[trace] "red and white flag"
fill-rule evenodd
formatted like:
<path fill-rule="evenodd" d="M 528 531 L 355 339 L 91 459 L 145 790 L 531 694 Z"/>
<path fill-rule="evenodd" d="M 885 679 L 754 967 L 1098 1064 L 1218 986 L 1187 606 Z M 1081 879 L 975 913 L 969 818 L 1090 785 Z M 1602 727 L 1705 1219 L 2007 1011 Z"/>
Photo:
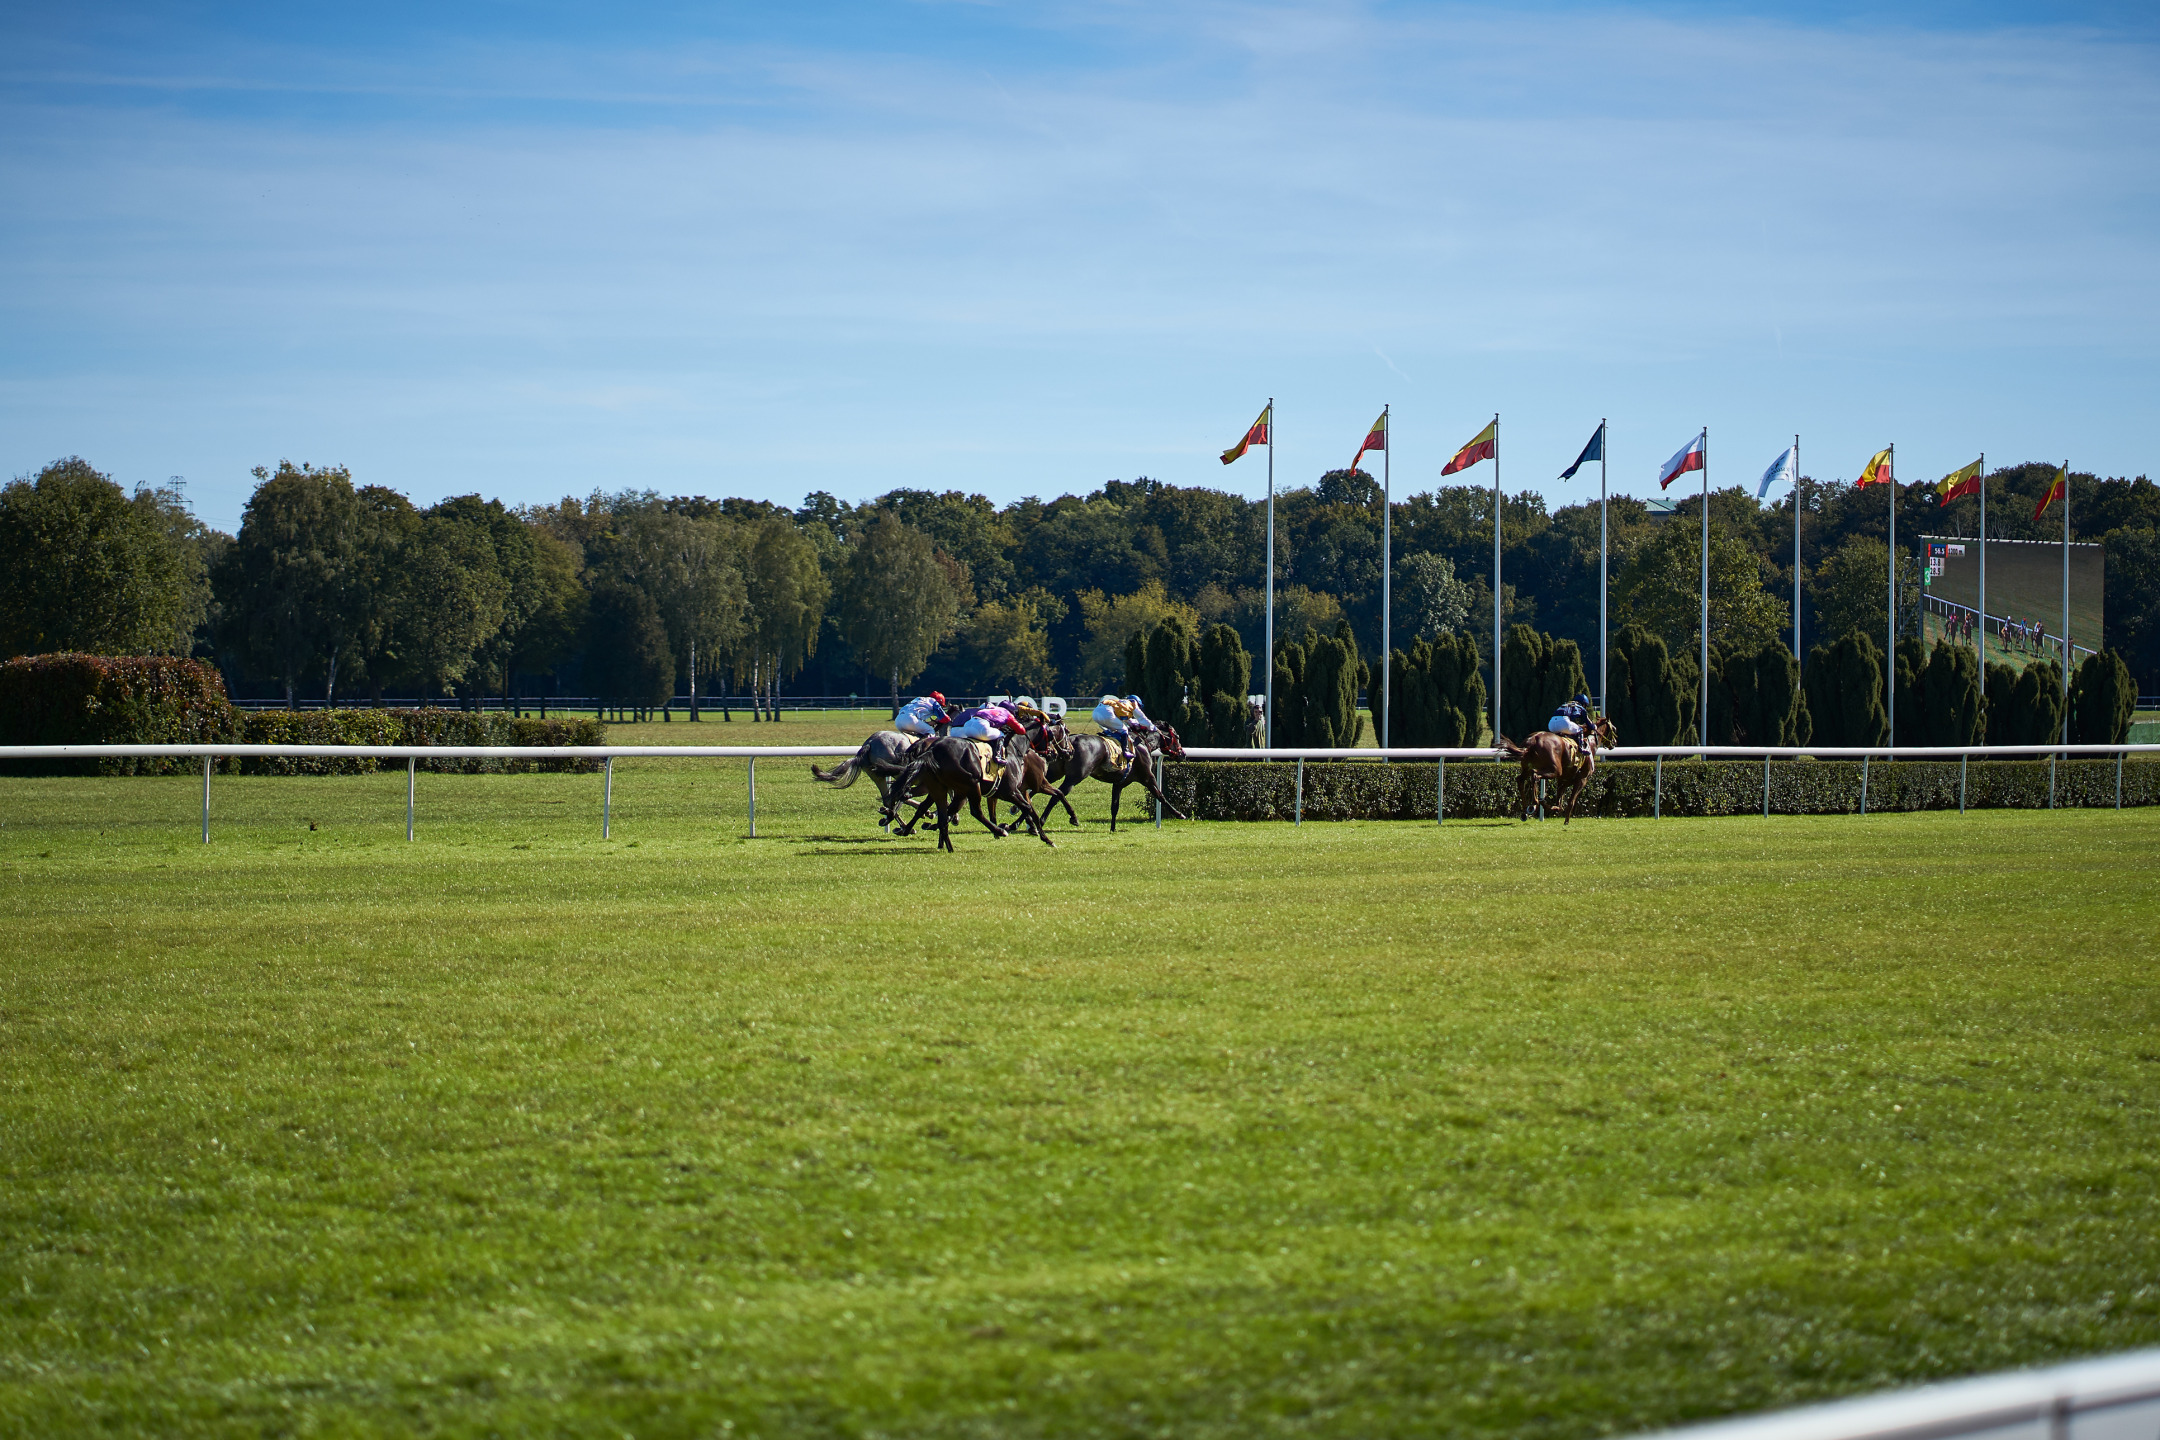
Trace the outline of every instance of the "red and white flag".
<path fill-rule="evenodd" d="M 1701 470 L 1705 467 L 1706 449 L 1706 430 L 1692 440 L 1663 464 L 1658 477 L 1661 488 L 1667 488 L 1676 479 L 1688 472 Z"/>

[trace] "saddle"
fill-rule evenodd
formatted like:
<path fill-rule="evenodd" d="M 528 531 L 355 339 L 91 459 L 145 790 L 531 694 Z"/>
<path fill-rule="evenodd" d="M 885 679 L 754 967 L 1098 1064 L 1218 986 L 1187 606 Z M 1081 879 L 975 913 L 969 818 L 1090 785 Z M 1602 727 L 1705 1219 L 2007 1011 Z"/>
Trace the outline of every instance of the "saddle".
<path fill-rule="evenodd" d="M 1125 763 L 1125 751 L 1120 741 L 1105 733 L 1101 738 L 1107 751 L 1110 765 L 1121 766 Z"/>
<path fill-rule="evenodd" d="M 986 741 L 972 739 L 967 743 L 975 761 L 977 777 L 986 783 L 994 783 L 1000 778 L 1003 768 L 997 758 L 995 747 Z"/>

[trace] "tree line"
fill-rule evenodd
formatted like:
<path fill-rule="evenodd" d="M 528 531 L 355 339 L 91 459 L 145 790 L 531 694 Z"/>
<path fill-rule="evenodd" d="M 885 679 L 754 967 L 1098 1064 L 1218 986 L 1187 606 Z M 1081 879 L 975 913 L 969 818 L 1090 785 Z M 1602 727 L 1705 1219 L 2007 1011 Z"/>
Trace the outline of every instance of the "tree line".
<path fill-rule="evenodd" d="M 216 661 L 237 692 L 315 700 L 345 696 L 597 696 L 644 711 L 682 695 L 747 697 L 754 714 L 768 713 L 781 690 L 893 697 L 904 688 L 1086 694 L 1129 686 L 1128 642 L 1173 622 L 1198 681 L 1201 648 L 1226 629 L 1248 657 L 1263 652 L 1265 505 L 1222 490 L 1114 480 L 1092 493 L 995 505 L 978 494 L 898 489 L 854 505 L 818 491 L 797 505 L 620 490 L 519 508 L 471 494 L 424 507 L 333 465 L 261 468 L 236 536 L 203 527 L 176 486 L 124 490 L 83 460 L 69 457 L 0 489 L 0 652 L 192 653 Z M 1720 656 L 1755 656 L 1790 633 L 1792 504 L 1803 505 L 1804 623 L 1811 639 L 1885 630 L 1888 504 L 1882 491 L 1809 479 L 1767 507 L 1738 487 L 1710 495 L 1711 643 Z M 1371 681 L 1380 638 L 1380 496 L 1370 475 L 1343 469 L 1277 493 L 1277 718 L 1301 733 L 1342 735 L 1354 722 L 1328 694 Z M 1470 484 L 1411 496 L 1394 505 L 1394 636 L 1412 731 L 1453 734 L 1478 713 L 1465 687 L 1490 677 L 1492 491 Z M 1613 657 L 1627 669 L 1626 704 L 1691 675 L 1697 623 L 1698 496 L 1664 519 L 1631 497 L 1610 505 Z M 1566 643 L 1596 664 L 1599 513 L 1595 499 L 1550 509 L 1538 491 L 1502 498 L 1506 631 Z M 2106 546 L 2106 637 L 2147 690 L 2160 690 L 2160 488 L 2147 481 L 2073 475 L 2072 537 Z M 1990 475 L 1990 536 L 2059 539 L 2057 519 L 2028 520 L 2053 468 L 2033 463 Z M 1925 490 L 1900 494 L 1900 536 L 1977 534 L 1976 500 L 1939 507 Z M 1506 664 L 1503 707 L 1543 705 L 1543 659 Z M 1229 693 L 1225 640 L 1216 637 L 1214 677 L 1178 703 L 1207 708 Z M 1250 659 L 1245 682 L 1261 690 L 1266 674 Z"/>

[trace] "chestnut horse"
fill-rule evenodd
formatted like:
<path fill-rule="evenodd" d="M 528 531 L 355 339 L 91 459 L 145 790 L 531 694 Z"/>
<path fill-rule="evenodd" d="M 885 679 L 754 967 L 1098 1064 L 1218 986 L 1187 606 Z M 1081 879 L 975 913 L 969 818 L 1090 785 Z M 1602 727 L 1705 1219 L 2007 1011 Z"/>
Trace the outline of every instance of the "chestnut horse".
<path fill-rule="evenodd" d="M 1597 747 L 1584 747 L 1572 739 L 1545 731 L 1536 732 L 1520 745 L 1504 736 L 1498 737 L 1498 747 L 1510 757 L 1519 757 L 1518 799 L 1521 819 L 1530 820 L 1535 780 L 1556 781 L 1554 807 L 1562 810 L 1564 827 L 1571 819 L 1580 796 L 1596 767 L 1595 749 L 1617 745 L 1617 729 L 1609 719 L 1601 717 L 1591 723 Z"/>

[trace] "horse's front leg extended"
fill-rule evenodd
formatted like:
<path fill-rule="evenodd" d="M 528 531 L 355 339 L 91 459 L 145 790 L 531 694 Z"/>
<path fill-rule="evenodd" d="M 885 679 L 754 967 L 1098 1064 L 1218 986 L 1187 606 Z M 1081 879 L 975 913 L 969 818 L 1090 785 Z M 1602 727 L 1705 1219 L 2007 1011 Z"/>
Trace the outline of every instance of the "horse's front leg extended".
<path fill-rule="evenodd" d="M 1153 799 L 1157 801 L 1172 818 L 1183 820 L 1189 818 L 1168 801 L 1146 772 L 1136 770 L 1135 779 Z"/>
<path fill-rule="evenodd" d="M 1047 817 L 1047 812 L 1039 818 L 1024 793 L 1014 801 L 1026 816 L 1031 832 L 1047 846 L 1054 848 L 1054 843 L 1047 834 L 1044 822 Z"/>

